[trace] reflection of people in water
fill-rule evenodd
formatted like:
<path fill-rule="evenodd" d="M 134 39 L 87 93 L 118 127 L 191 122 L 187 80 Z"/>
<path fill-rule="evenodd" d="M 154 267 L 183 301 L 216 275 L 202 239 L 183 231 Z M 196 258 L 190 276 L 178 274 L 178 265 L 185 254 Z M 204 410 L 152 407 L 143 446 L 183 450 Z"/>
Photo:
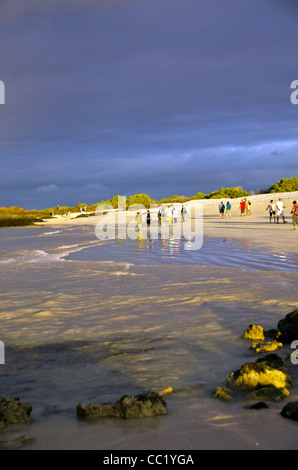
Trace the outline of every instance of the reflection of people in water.
<path fill-rule="evenodd" d="M 187 219 L 187 208 L 183 205 L 181 210 L 181 214 L 183 222 L 185 222 Z"/>
<path fill-rule="evenodd" d="M 167 217 L 168 216 L 169 227 L 173 226 L 172 225 L 172 218 L 173 216 L 172 211 L 170 208 L 168 211 Z"/>
<path fill-rule="evenodd" d="M 172 211 L 173 219 L 173 223 L 176 224 L 178 219 L 178 213 L 175 207 L 174 207 Z"/>
<path fill-rule="evenodd" d="M 161 208 L 161 225 L 164 226 L 165 224 L 165 216 L 166 216 L 164 208 Z"/>

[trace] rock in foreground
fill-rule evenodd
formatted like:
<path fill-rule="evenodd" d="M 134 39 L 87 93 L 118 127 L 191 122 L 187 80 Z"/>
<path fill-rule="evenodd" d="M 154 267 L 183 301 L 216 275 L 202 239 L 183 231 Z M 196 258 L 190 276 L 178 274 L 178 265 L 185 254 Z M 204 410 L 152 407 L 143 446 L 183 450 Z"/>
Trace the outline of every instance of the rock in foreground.
<path fill-rule="evenodd" d="M 149 417 L 167 414 L 167 406 L 165 401 L 159 393 L 152 392 L 147 394 L 134 396 L 124 396 L 122 397 L 112 405 L 104 404 L 79 404 L 76 409 L 78 417 L 83 418 L 106 417 L 115 417 L 123 419 L 141 417 Z"/>
<path fill-rule="evenodd" d="M 242 336 L 243 339 L 248 339 L 256 341 L 263 341 L 265 340 L 264 331 L 263 327 L 259 325 L 250 325 L 248 329 L 246 330 L 245 331 Z"/>
<path fill-rule="evenodd" d="M 281 414 L 282 416 L 293 420 L 298 421 L 298 402 L 296 401 L 294 402 L 290 402 L 282 409 Z"/>
<path fill-rule="evenodd" d="M 254 390 L 258 390 L 264 387 L 273 386 L 277 388 L 284 388 L 292 386 L 292 380 L 287 371 L 286 365 L 276 354 L 272 354 L 251 363 L 245 363 L 241 368 L 241 369 L 231 374 L 228 379 L 228 386 L 235 389 L 251 391 Z"/>
<path fill-rule="evenodd" d="M 272 353 L 250 363 L 246 363 L 242 365 L 241 369 L 235 371 L 230 374 L 227 380 L 227 387 L 219 387 L 214 391 L 213 395 L 217 398 L 227 401 L 231 401 L 232 397 L 232 391 L 243 392 L 247 399 L 260 399 L 274 401 L 279 401 L 285 398 L 289 397 L 290 393 L 287 389 L 292 386 L 292 379 L 288 372 L 286 364 L 278 355 Z"/>
<path fill-rule="evenodd" d="M 286 315 L 286 317 L 278 322 L 278 324 L 279 340 L 283 342 L 284 343 L 290 343 L 293 341 L 298 339 L 298 309 Z"/>
<path fill-rule="evenodd" d="M 0 420 L 6 424 L 14 424 L 28 422 L 30 419 L 30 414 L 32 410 L 31 406 L 21 401 L 17 398 L 11 398 L 3 396 L 0 396 Z"/>

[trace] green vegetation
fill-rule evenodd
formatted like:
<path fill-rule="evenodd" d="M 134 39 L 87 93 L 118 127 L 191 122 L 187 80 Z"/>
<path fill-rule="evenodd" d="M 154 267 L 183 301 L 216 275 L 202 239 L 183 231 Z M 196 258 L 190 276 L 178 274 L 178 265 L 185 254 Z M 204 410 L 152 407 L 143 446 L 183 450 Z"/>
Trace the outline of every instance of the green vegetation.
<path fill-rule="evenodd" d="M 289 178 L 283 178 L 272 186 L 273 187 L 269 188 L 268 192 L 272 193 L 287 192 L 291 192 L 298 191 L 298 178 L 296 177 L 293 177 Z"/>
<path fill-rule="evenodd" d="M 67 213 L 78 213 L 84 208 L 87 214 L 83 212 L 77 217 L 87 217 L 95 214 L 97 208 L 100 204 L 107 209 L 114 208 L 118 208 L 118 194 L 110 199 L 89 205 L 84 203 L 79 203 L 74 207 L 58 207 L 40 210 L 26 210 L 20 207 L 4 207 L 0 208 L 0 227 L 19 226 L 28 226 L 33 225 L 38 222 L 42 222 L 44 218 L 48 218 L 57 215 L 64 215 Z M 230 199 L 250 196 L 251 195 L 240 187 L 231 187 L 229 188 L 222 188 L 209 194 L 205 194 L 200 192 L 193 196 L 175 195 L 169 197 L 165 197 L 158 201 L 153 200 L 146 194 L 142 193 L 129 196 L 126 200 L 126 208 L 133 206 L 136 208 L 140 206 L 148 208 L 152 205 L 170 204 L 177 203 L 185 203 L 192 200 L 217 199 L 229 198 Z M 265 193 L 291 192 L 298 191 L 298 177 L 292 177 L 290 178 L 283 178 L 266 191 L 260 190 L 260 192 Z"/>
<path fill-rule="evenodd" d="M 0 227 L 23 226 L 28 226 L 33 225 L 37 222 L 41 222 L 44 216 L 49 216 L 49 211 L 43 210 L 32 210 L 28 211 L 20 207 L 15 206 L 10 208 L 4 207 L 0 208 Z"/>

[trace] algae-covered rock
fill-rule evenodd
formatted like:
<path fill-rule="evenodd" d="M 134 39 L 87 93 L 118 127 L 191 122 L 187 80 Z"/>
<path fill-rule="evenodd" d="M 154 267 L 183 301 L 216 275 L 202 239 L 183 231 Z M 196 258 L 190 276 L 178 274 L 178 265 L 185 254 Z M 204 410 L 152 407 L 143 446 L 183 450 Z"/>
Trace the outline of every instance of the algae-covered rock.
<path fill-rule="evenodd" d="M 126 419 L 128 418 L 143 417 L 149 417 L 161 415 L 165 415 L 167 412 L 167 406 L 163 397 L 158 393 L 153 392 L 148 394 L 133 396 L 124 396 L 122 397 L 112 405 L 106 404 L 79 404 L 76 409 L 78 417 L 82 418 L 103 417 L 114 417 Z"/>
<path fill-rule="evenodd" d="M 170 386 L 168 386 L 163 388 L 157 389 L 157 388 L 152 390 L 152 392 L 159 393 L 157 394 L 164 396 L 162 395 L 167 395 L 173 393 L 173 388 Z"/>
<path fill-rule="evenodd" d="M 262 364 L 256 362 L 252 363 L 247 363 L 243 365 L 239 371 L 234 372 L 229 376 L 227 385 L 235 389 L 244 390 L 252 390 L 266 386 L 273 385 L 279 388 L 283 388 L 288 386 L 287 377 L 283 372 L 272 368 L 263 364 Z"/>
<path fill-rule="evenodd" d="M 274 351 L 283 346 L 283 344 L 275 340 L 274 341 L 264 342 L 262 342 L 254 341 L 251 346 L 251 348 L 253 351 L 254 349 L 257 354 L 266 352 L 270 352 Z"/>
<path fill-rule="evenodd" d="M 32 409 L 31 405 L 25 403 L 21 401 L 17 398 L 11 398 L 3 396 L 0 396 L 0 420 L 6 424 L 14 424 L 27 422 L 30 420 L 30 416 Z"/>
<path fill-rule="evenodd" d="M 229 388 L 220 386 L 213 391 L 213 395 L 214 397 L 224 401 L 229 402 L 232 400 L 231 390 Z"/>
<path fill-rule="evenodd" d="M 286 418 L 292 419 L 293 420 L 298 421 L 298 401 L 293 401 L 295 402 L 290 402 L 286 405 L 284 407 L 281 412 L 281 415 Z"/>
<path fill-rule="evenodd" d="M 258 325 L 250 325 L 248 329 L 246 330 L 245 331 L 242 336 L 243 339 L 248 339 L 258 341 L 256 340 L 264 341 L 265 339 L 264 330 L 262 326 Z"/>
<path fill-rule="evenodd" d="M 276 354 L 269 354 L 253 362 L 242 365 L 241 369 L 230 374 L 227 381 L 227 385 L 232 389 L 238 390 L 246 392 L 247 398 L 266 398 L 273 401 L 278 401 L 289 396 L 288 388 L 292 387 L 292 380 L 288 372 L 285 362 Z"/>
<path fill-rule="evenodd" d="M 278 330 L 280 334 L 279 340 L 280 339 L 283 343 L 290 343 L 293 341 L 298 339 L 298 309 L 286 315 L 286 317 L 278 322 Z"/>
<path fill-rule="evenodd" d="M 259 358 L 256 362 L 263 364 L 283 372 L 287 375 L 287 379 L 290 384 L 290 387 L 292 384 L 292 380 L 289 374 L 287 367 L 286 362 L 282 359 L 275 353 L 271 353 Z"/>
<path fill-rule="evenodd" d="M 23 435 L 25 436 L 20 436 L 4 441 L 0 440 L 0 449 L 18 449 L 23 447 L 28 444 L 32 443 L 33 439 L 31 436 Z"/>
<path fill-rule="evenodd" d="M 266 399 L 271 401 L 278 402 L 290 396 L 290 393 L 287 388 L 278 388 L 272 385 L 264 387 L 261 388 L 248 393 L 246 396 L 247 399 Z"/>

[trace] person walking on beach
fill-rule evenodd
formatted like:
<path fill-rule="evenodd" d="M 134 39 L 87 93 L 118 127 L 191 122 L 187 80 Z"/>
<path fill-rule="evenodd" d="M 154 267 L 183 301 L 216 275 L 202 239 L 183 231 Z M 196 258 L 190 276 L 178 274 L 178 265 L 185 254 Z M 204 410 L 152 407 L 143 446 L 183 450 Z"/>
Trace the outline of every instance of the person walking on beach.
<path fill-rule="evenodd" d="M 158 214 L 158 224 L 161 225 L 161 209 L 159 209 Z"/>
<path fill-rule="evenodd" d="M 138 231 L 140 231 L 142 226 L 142 216 L 140 212 L 137 212 L 136 217 L 137 227 L 138 225 Z"/>
<path fill-rule="evenodd" d="M 146 217 L 147 227 L 149 227 L 151 223 L 151 214 L 148 208 Z"/>
<path fill-rule="evenodd" d="M 226 217 L 231 218 L 231 207 L 232 207 L 229 201 L 228 201 L 226 205 Z"/>
<path fill-rule="evenodd" d="M 292 202 L 294 203 L 293 204 L 291 212 L 292 216 L 293 224 L 293 230 L 296 230 L 296 227 L 298 223 L 298 205 L 296 200 Z"/>
<path fill-rule="evenodd" d="M 277 223 L 279 223 L 279 218 L 281 217 L 283 221 L 283 223 L 286 223 L 284 212 L 284 208 L 287 206 L 285 206 L 283 201 L 282 198 L 279 198 L 279 200 L 276 204 L 276 209 Z"/>
<path fill-rule="evenodd" d="M 219 216 L 220 218 L 224 218 L 225 208 L 225 206 L 222 201 L 219 205 Z"/>
<path fill-rule="evenodd" d="M 272 217 L 274 217 L 274 222 L 276 222 L 276 206 L 273 200 L 271 200 L 266 209 L 267 210 L 269 210 L 270 223 L 272 223 Z"/>
<path fill-rule="evenodd" d="M 251 205 L 250 201 L 247 201 L 247 198 L 244 198 L 245 203 L 245 207 L 246 215 L 251 215 L 250 205 Z"/>
<path fill-rule="evenodd" d="M 245 211 L 246 205 L 245 200 L 241 200 L 240 205 L 240 215 L 241 217 L 245 216 Z"/>

